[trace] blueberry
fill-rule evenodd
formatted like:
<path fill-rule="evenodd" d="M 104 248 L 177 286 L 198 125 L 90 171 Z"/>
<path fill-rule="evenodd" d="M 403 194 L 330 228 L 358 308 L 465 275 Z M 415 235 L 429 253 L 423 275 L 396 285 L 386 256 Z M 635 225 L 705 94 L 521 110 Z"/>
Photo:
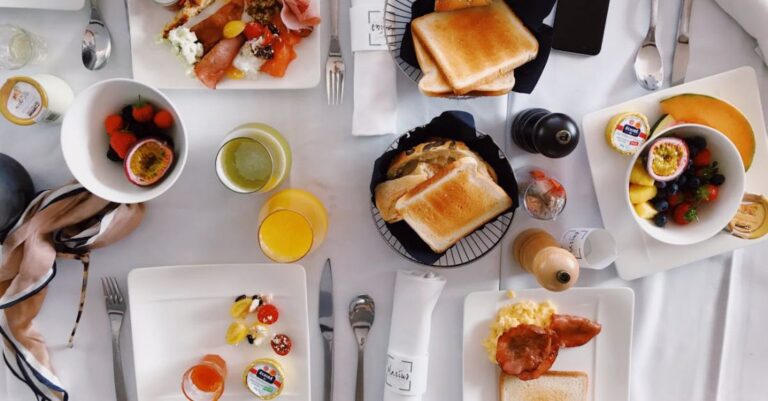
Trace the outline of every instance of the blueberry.
<path fill-rule="evenodd" d="M 712 184 L 718 186 L 722 185 L 725 181 L 725 176 L 721 174 L 715 174 L 711 177 L 710 182 Z"/>
<path fill-rule="evenodd" d="M 106 154 L 107 158 L 112 161 L 115 162 L 119 162 L 123 161 L 113 148 L 110 146 Z"/>
<path fill-rule="evenodd" d="M 681 187 L 685 186 L 687 182 L 688 178 L 688 176 L 684 174 L 680 176 L 679 176 L 677 180 L 677 184 Z"/>
<path fill-rule="evenodd" d="M 654 224 L 659 227 L 664 227 L 667 223 L 667 215 L 663 213 L 658 213 L 654 218 Z"/>
<path fill-rule="evenodd" d="M 701 179 L 699 177 L 693 176 L 688 179 L 687 184 L 687 188 L 695 190 L 696 189 L 700 187 L 701 187 L 702 183 Z"/>
<path fill-rule="evenodd" d="M 691 146 L 692 146 L 698 149 L 699 151 L 704 149 L 708 146 L 707 145 L 706 139 L 700 136 L 694 136 L 696 137 L 689 138 L 687 139 L 687 143 Z"/>
<path fill-rule="evenodd" d="M 652 205 L 657 211 L 661 213 L 666 212 L 669 208 L 669 204 L 667 200 L 661 199 L 656 201 L 655 200 L 652 204 Z"/>
<path fill-rule="evenodd" d="M 126 106 L 122 108 L 121 113 L 123 120 L 127 123 L 134 121 L 132 115 L 132 105 L 126 105 Z"/>
<path fill-rule="evenodd" d="M 666 192 L 669 195 L 673 195 L 679 192 L 679 184 L 676 182 L 671 182 L 667 185 L 665 193 Z"/>
<path fill-rule="evenodd" d="M 654 183 L 657 189 L 662 189 L 666 188 L 667 184 L 667 182 L 661 181 L 655 181 L 655 183 Z"/>

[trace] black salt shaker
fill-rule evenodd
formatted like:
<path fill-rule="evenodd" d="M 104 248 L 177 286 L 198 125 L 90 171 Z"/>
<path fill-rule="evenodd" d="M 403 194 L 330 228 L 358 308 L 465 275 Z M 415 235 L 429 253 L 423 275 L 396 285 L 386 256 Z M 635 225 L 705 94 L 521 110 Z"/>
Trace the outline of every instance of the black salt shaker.
<path fill-rule="evenodd" d="M 519 112 L 514 118 L 511 129 L 511 137 L 515 144 L 522 149 L 531 153 L 540 153 L 547 157 L 554 158 L 565 157 L 575 149 L 579 141 L 580 131 L 575 121 L 567 115 L 562 113 L 552 113 L 545 109 L 537 108 L 531 108 Z"/>

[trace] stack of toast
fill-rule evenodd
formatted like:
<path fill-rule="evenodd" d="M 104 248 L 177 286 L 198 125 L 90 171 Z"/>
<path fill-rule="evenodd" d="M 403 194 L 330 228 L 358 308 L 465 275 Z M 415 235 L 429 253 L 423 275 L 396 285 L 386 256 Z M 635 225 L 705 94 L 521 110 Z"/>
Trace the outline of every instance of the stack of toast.
<path fill-rule="evenodd" d="M 388 180 L 375 187 L 375 203 L 385 221 L 392 223 L 404 220 L 436 253 L 442 253 L 464 237 L 511 207 L 514 202 L 496 182 L 496 173 L 482 158 L 459 141 L 437 139 L 421 144 L 396 156 L 388 170 Z"/>
<path fill-rule="evenodd" d="M 538 42 L 503 0 L 437 0 L 436 11 L 413 20 L 412 25 L 413 41 L 418 61 L 424 75 L 418 84 L 421 92 L 429 96 L 490 96 L 507 94 L 515 84 L 514 69 L 534 59 L 538 52 Z"/>

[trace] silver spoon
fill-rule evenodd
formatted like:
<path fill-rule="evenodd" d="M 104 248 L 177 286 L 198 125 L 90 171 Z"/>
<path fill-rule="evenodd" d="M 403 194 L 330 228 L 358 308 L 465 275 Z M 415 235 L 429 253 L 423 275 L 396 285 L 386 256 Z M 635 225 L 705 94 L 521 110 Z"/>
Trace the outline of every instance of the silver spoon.
<path fill-rule="evenodd" d="M 358 344 L 358 356 L 355 401 L 363 401 L 364 397 L 364 348 L 369 331 L 373 323 L 375 314 L 375 305 L 373 299 L 367 295 L 359 295 L 351 301 L 349 308 L 349 319 Z"/>
<path fill-rule="evenodd" d="M 110 33 L 104 22 L 97 6 L 97 0 L 91 0 L 91 12 L 89 24 L 86 27 L 82 42 L 82 59 L 84 66 L 90 70 L 97 70 L 103 67 L 109 59 L 111 52 L 111 38 Z"/>
<path fill-rule="evenodd" d="M 658 89 L 662 86 L 664 77 L 662 57 L 655 40 L 655 33 L 658 10 L 658 0 L 651 0 L 651 12 L 649 29 L 636 55 L 634 66 L 636 77 L 641 86 L 647 90 L 654 90 Z"/>

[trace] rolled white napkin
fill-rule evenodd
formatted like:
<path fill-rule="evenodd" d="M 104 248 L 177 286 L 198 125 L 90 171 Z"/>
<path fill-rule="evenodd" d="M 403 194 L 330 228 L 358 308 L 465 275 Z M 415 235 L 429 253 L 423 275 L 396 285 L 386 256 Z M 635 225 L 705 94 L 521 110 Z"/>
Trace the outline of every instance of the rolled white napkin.
<path fill-rule="evenodd" d="M 432 312 L 446 282 L 445 278 L 428 272 L 399 270 L 397 274 L 395 288 L 387 360 L 384 401 L 419 401 L 426 390 L 428 367 L 428 357 Z"/>
<path fill-rule="evenodd" d="M 764 0 L 716 0 L 717 3 L 741 25 L 746 32 L 757 40 L 759 47 L 755 50 L 764 58 L 764 63 L 768 64 L 768 21 L 768 1 Z"/>
<path fill-rule="evenodd" d="M 396 66 L 386 46 L 383 29 L 383 16 L 384 0 L 353 0 L 350 12 L 352 48 L 354 54 L 353 103 L 352 134 L 358 136 L 392 134 L 396 132 L 397 91 L 396 86 Z"/>

